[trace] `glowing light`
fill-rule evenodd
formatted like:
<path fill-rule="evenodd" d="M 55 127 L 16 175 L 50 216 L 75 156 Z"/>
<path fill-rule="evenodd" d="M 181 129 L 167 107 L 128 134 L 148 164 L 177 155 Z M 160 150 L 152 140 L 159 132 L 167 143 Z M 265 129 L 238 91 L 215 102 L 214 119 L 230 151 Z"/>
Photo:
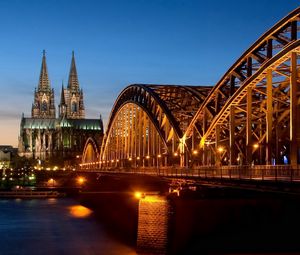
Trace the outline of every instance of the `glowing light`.
<path fill-rule="evenodd" d="M 148 155 L 147 154 L 146 159 L 150 159 L 150 156 Z"/>
<path fill-rule="evenodd" d="M 161 158 L 161 154 L 160 154 L 156 157 Z"/>
<path fill-rule="evenodd" d="M 178 155 L 177 151 L 176 153 L 175 151 L 174 156 L 177 157 Z"/>
<path fill-rule="evenodd" d="M 86 180 L 82 177 L 79 177 L 77 180 L 77 181 L 79 184 L 83 184 Z"/>
<path fill-rule="evenodd" d="M 140 157 L 139 156 L 135 159 L 140 160 Z"/>
<path fill-rule="evenodd" d="M 252 145 L 254 146 L 253 147 L 256 149 L 260 146 L 258 145 L 260 144 L 256 143 Z"/>
<path fill-rule="evenodd" d="M 119 162 L 119 159 L 117 159 L 116 162 Z"/>
<path fill-rule="evenodd" d="M 134 194 L 135 198 L 140 199 L 145 198 L 145 194 L 141 192 L 135 192 Z"/>
<path fill-rule="evenodd" d="M 132 158 L 130 157 L 127 159 L 130 161 L 132 161 Z"/>
<path fill-rule="evenodd" d="M 91 215 L 92 213 L 93 212 L 89 209 L 83 206 L 79 205 L 74 205 L 76 206 L 70 206 L 69 209 L 70 214 L 74 217 L 79 218 L 85 218 Z"/>
<path fill-rule="evenodd" d="M 48 181 L 48 185 L 50 186 L 54 186 L 55 182 L 56 181 L 52 178 L 51 177 Z"/>
<path fill-rule="evenodd" d="M 205 140 L 203 136 L 200 141 L 200 147 L 203 148 L 205 144 Z"/>
<path fill-rule="evenodd" d="M 193 150 L 193 154 L 196 155 L 198 154 L 198 151 L 197 150 Z"/>
<path fill-rule="evenodd" d="M 77 155 L 76 158 L 79 158 L 81 156 Z"/>
<path fill-rule="evenodd" d="M 224 148 L 222 147 L 218 147 L 218 152 L 222 153 L 224 150 Z"/>

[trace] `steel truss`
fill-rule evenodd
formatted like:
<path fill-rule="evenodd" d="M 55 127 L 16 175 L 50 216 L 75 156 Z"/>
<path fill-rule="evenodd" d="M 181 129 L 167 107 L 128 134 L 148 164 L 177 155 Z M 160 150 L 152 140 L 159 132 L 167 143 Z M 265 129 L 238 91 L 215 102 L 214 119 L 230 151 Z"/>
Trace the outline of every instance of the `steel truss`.
<path fill-rule="evenodd" d="M 113 108 L 101 151 L 101 156 L 100 163 L 101 167 L 113 167 L 166 166 L 180 163 L 180 155 L 178 151 L 180 140 L 187 126 L 196 112 L 196 110 L 201 104 L 212 87 L 194 86 L 149 85 L 137 84 L 126 87 L 119 96 Z"/>
<path fill-rule="evenodd" d="M 299 81 L 299 56 L 300 44 L 299 35 L 300 7 L 280 21 L 255 42 L 233 65 L 214 87 L 165 85 L 147 85 L 137 84 L 131 85 L 124 89 L 117 99 L 111 113 L 106 133 L 100 152 L 100 167 L 165 166 L 171 166 L 177 164 L 183 167 L 234 165 L 265 165 L 286 163 L 296 166 L 299 162 L 300 125 L 298 120 L 300 115 Z"/>

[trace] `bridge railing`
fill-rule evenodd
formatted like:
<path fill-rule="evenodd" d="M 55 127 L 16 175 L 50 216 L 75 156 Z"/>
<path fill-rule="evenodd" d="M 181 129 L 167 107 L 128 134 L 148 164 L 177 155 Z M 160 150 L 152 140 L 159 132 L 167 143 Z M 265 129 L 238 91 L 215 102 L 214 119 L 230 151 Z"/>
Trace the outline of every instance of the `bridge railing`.
<path fill-rule="evenodd" d="M 223 166 L 219 167 L 213 166 L 202 166 L 194 168 L 166 167 L 155 167 L 125 168 L 106 168 L 98 169 L 94 168 L 86 169 L 82 169 L 82 171 L 99 172 L 122 173 L 139 174 L 156 175 L 170 177 L 185 177 L 206 178 L 227 179 L 250 180 L 255 180 L 286 181 L 300 181 L 300 164 L 297 168 L 293 168 L 289 165 L 257 165 L 255 166 Z"/>

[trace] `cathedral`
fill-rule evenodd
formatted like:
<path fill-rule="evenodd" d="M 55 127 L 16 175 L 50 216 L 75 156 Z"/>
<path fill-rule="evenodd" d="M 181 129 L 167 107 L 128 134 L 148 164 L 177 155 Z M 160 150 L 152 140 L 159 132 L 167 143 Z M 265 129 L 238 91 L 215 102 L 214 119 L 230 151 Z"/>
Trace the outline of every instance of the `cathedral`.
<path fill-rule="evenodd" d="M 56 117 L 56 111 L 54 99 L 54 89 L 51 87 L 48 74 L 45 51 L 43 51 L 42 63 L 38 85 L 34 92 L 34 101 L 32 105 L 31 117 L 24 117 L 23 113 L 20 126 L 20 131 L 18 151 L 19 155 L 28 158 L 38 159 L 42 161 L 48 161 L 58 163 L 74 162 L 82 153 L 86 141 L 88 137 L 93 137 L 100 144 L 103 137 L 103 124 L 101 116 L 97 119 L 86 119 L 83 92 L 79 85 L 75 60 L 74 52 L 72 52 L 72 57 L 68 83 L 66 89 L 62 83 L 60 102 L 58 109 L 58 117 Z"/>

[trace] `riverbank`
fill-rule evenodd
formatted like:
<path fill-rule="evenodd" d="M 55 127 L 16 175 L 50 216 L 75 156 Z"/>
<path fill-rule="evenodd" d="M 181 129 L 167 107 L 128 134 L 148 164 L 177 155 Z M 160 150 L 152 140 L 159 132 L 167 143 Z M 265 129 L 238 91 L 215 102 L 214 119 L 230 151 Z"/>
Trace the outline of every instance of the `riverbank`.
<path fill-rule="evenodd" d="M 20 190 L 1 191 L 0 192 L 0 199 L 15 198 L 31 199 L 38 198 L 55 198 L 64 197 L 67 195 L 64 193 L 60 193 L 57 191 L 42 191 L 30 190 L 26 190 L 18 189 Z"/>

